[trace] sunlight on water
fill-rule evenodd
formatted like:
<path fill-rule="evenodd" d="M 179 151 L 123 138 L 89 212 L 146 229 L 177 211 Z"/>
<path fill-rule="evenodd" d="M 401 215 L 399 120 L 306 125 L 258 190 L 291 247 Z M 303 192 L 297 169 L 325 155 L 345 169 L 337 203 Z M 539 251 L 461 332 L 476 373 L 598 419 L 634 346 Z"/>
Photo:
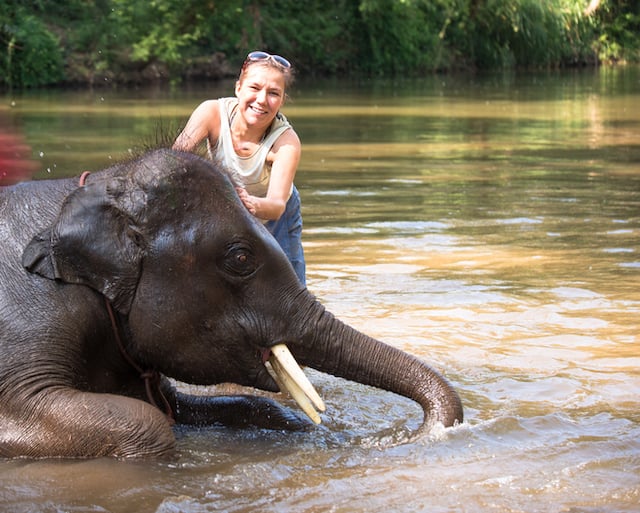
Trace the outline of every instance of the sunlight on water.
<path fill-rule="evenodd" d="M 305 512 L 470 511 L 521 512 L 634 512 L 640 503 L 640 351 L 637 331 L 640 314 L 640 74 L 637 68 L 476 79 L 433 77 L 420 83 L 365 83 L 299 84 L 285 110 L 303 139 L 303 158 L 297 180 L 303 203 L 309 288 L 335 315 L 355 327 L 423 359 L 445 374 L 460 393 L 466 411 L 464 424 L 416 439 L 411 434 L 421 421 L 421 410 L 408 399 L 307 370 L 328 405 L 322 425 L 304 434 L 178 428 L 179 456 L 172 462 L 42 462 L 8 461 L 0 463 L 0 500 L 11 511 Z M 12 111 L 41 166 L 38 178 L 66 176 L 111 164 L 152 134 L 160 119 L 166 129 L 178 127 L 202 99 L 232 92 L 229 83 L 206 89 L 195 87 L 181 91 L 24 94 Z"/>

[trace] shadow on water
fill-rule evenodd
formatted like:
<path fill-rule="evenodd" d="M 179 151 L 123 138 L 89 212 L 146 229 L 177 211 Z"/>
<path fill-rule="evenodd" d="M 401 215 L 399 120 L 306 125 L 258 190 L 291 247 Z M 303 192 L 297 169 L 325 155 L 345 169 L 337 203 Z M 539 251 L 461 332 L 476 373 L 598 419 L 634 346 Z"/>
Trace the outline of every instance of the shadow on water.
<path fill-rule="evenodd" d="M 310 376 L 329 405 L 321 426 L 305 434 L 220 429 L 177 430 L 179 454 L 170 462 L 64 461 L 0 461 L 0 500 L 7 511 L 312 512 L 456 511 L 545 512 L 637 511 L 640 494 L 640 417 L 638 407 L 640 355 L 637 332 L 640 301 L 640 73 L 636 67 L 561 73 L 475 77 L 435 76 L 421 82 L 350 82 L 298 83 L 285 110 L 303 139 L 303 158 L 296 181 L 302 196 L 310 290 L 336 315 L 357 328 L 426 360 L 444 373 L 460 392 L 465 408 L 465 424 L 416 439 L 408 439 L 422 417 L 418 407 L 404 398 L 311 371 Z M 37 178 L 65 176 L 110 165 L 151 133 L 159 121 L 178 128 L 201 99 L 232 93 L 231 83 L 205 87 L 149 91 L 32 92 L 13 99 L 12 116 L 17 117 L 40 168 Z"/>

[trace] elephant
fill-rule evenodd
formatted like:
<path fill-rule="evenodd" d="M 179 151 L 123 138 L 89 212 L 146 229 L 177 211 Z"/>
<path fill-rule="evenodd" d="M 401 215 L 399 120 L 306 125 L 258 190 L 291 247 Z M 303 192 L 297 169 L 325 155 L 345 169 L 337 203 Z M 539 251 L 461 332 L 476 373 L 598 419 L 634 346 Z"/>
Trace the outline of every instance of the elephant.
<path fill-rule="evenodd" d="M 162 458 L 177 454 L 175 425 L 223 425 L 284 430 L 312 430 L 324 406 L 299 365 L 409 397 L 421 405 L 425 417 L 416 432 L 427 432 L 439 423 L 447 427 L 464 422 L 460 397 L 445 377 L 418 358 L 357 331 L 334 316 L 298 280 L 283 251 L 259 221 L 243 207 L 231 177 L 219 165 L 196 155 L 160 148 L 81 177 L 34 180 L 0 188 L 0 458 Z M 238 395 L 189 395 L 176 386 L 176 381 L 196 385 L 233 383 L 257 390 Z M 274 391 L 288 389 L 314 422 L 258 390 Z"/>

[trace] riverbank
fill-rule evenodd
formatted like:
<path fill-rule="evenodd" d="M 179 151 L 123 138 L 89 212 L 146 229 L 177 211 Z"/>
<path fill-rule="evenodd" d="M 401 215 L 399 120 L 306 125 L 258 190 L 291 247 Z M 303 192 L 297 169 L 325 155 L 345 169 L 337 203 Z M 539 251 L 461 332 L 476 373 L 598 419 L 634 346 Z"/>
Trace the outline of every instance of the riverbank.
<path fill-rule="evenodd" d="M 110 69 L 97 70 L 89 65 L 90 55 L 80 54 L 69 61 L 65 71 L 65 79 L 56 86 L 61 87 L 100 87 L 123 86 L 140 86 L 176 82 L 201 81 L 214 81 L 232 77 L 235 71 L 228 62 L 224 54 L 217 52 L 210 55 L 187 59 L 180 70 L 172 70 L 167 64 L 160 62 L 128 62 Z"/>
<path fill-rule="evenodd" d="M 286 5 L 235 0 L 224 2 L 186 2 L 171 0 L 106 0 L 98 2 L 41 0 L 37 2 L 0 3 L 0 86 L 14 90 L 75 85 L 143 84 L 195 80 L 213 80 L 235 73 L 250 50 L 260 49 L 286 56 L 294 65 L 298 78 L 342 77 L 392 78 L 425 77 L 437 72 L 558 69 L 608 63 L 640 61 L 640 16 L 632 2 L 599 1 L 586 11 L 585 0 L 491 0 L 442 0 L 438 2 L 390 2 L 383 0 L 290 3 Z"/>

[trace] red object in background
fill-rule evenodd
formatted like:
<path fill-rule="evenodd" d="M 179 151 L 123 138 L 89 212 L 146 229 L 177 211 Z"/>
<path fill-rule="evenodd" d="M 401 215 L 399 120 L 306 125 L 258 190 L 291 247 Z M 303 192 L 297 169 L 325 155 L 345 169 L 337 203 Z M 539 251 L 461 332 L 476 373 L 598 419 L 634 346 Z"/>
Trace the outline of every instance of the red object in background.
<path fill-rule="evenodd" d="M 29 180 L 37 169 L 37 163 L 31 160 L 30 155 L 31 151 L 29 146 L 24 141 L 21 135 L 13 131 L 11 127 L 7 127 L 4 123 L 0 123 L 0 186 L 13 184 L 25 180 Z"/>

